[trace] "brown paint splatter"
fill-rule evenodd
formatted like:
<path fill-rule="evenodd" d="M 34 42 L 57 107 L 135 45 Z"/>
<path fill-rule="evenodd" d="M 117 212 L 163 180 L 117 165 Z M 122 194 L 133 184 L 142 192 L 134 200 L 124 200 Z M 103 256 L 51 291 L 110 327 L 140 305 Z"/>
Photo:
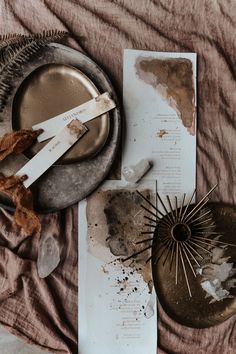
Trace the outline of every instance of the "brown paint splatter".
<path fill-rule="evenodd" d="M 140 205 L 142 201 L 140 196 L 134 191 L 130 191 L 123 189 L 115 190 L 99 191 L 88 198 L 87 203 L 87 211 L 86 209 L 88 228 L 88 236 L 89 252 L 100 259 L 107 261 L 104 257 L 105 249 L 110 251 L 113 255 L 120 258 L 127 257 L 144 248 L 142 244 L 136 245 L 136 242 L 145 238 L 141 234 L 144 222 L 144 212 Z M 124 267 L 130 267 L 142 275 L 144 280 L 149 283 L 152 278 L 150 263 L 146 265 L 146 261 L 150 256 L 150 251 L 146 251 L 138 256 L 134 259 L 123 263 Z M 149 198 L 149 191 L 146 190 L 141 192 Z"/>
<path fill-rule="evenodd" d="M 102 265 L 102 270 L 104 274 L 109 274 L 109 271 L 103 266 Z"/>
<path fill-rule="evenodd" d="M 169 133 L 165 130 L 163 129 L 159 129 L 161 130 L 157 133 L 158 137 L 162 138 L 164 136 L 168 134 Z"/>
<path fill-rule="evenodd" d="M 76 136 L 78 137 L 76 138 L 82 137 L 88 130 L 86 126 L 81 122 L 77 119 L 73 120 L 67 125 L 67 127 L 70 133 L 73 137 Z"/>
<path fill-rule="evenodd" d="M 193 72 L 191 60 L 183 58 L 160 59 L 149 57 L 138 57 L 135 65 L 136 69 L 136 73 L 141 80 L 155 88 L 160 95 L 165 99 L 172 108 L 174 108 L 184 125 L 188 130 L 191 135 L 195 135 L 195 100 L 194 95 Z"/>

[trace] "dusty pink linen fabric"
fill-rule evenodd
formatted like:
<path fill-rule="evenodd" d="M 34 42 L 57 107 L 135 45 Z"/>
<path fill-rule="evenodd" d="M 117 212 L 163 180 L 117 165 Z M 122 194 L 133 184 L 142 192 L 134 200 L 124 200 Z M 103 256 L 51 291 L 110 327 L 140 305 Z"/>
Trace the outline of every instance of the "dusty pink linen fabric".
<path fill-rule="evenodd" d="M 236 204 L 236 192 L 235 179 L 236 165 L 235 161 L 236 153 L 236 85 L 235 81 L 236 43 L 235 39 L 236 27 L 236 0 L 230 0 L 95 0 L 0 0 L 0 33 L 29 33 L 54 28 L 66 30 L 70 32 L 72 46 L 82 51 L 95 60 L 108 73 L 121 98 L 122 86 L 122 57 L 124 48 L 132 48 L 163 51 L 190 51 L 198 53 L 198 115 L 197 188 L 199 197 L 218 181 L 219 187 L 214 195 L 214 200 Z M 77 353 L 77 239 L 76 206 L 60 213 L 44 216 L 45 232 L 55 232 L 55 237 L 59 237 L 64 251 L 64 258 L 56 272 L 45 280 L 39 280 L 36 271 L 35 259 L 38 240 L 25 240 L 19 248 L 22 237 L 11 227 L 11 215 L 3 210 L 0 214 L 0 321 L 12 332 L 30 342 L 57 353 Z M 201 330 L 195 330 L 178 325 L 173 321 L 160 309 L 160 318 L 158 324 L 158 353 L 187 353 L 230 354 L 235 352 L 236 342 L 236 315 L 217 327 Z"/>
<path fill-rule="evenodd" d="M 58 239 L 62 250 L 60 265 L 49 278 L 43 279 L 38 278 L 36 265 L 38 244 L 39 240 L 35 237 L 25 238 L 18 228 L 12 226 L 12 214 L 0 209 L 0 323 L 10 331 L 28 342 L 39 346 L 55 353 L 77 353 L 77 347 L 77 238 L 77 208 L 73 207 L 59 213 L 45 215 L 41 218 L 42 222 L 42 230 L 41 237 L 48 235 Z"/>

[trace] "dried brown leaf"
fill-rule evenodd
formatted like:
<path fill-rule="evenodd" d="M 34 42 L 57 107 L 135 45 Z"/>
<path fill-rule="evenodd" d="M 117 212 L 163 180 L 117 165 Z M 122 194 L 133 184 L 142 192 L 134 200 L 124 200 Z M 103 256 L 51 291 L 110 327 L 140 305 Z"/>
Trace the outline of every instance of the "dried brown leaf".
<path fill-rule="evenodd" d="M 27 235 L 39 234 L 41 230 L 41 226 L 40 221 L 33 209 L 33 197 L 32 192 L 24 187 L 23 182 L 28 176 L 21 176 L 23 177 L 15 176 L 4 177 L 6 176 L 0 178 L 0 191 L 4 193 L 11 198 L 16 207 L 14 218 L 15 223 L 21 228 L 22 228 Z"/>
<path fill-rule="evenodd" d="M 18 154 L 26 150 L 33 144 L 34 140 L 38 137 L 41 132 L 42 134 L 42 129 L 34 131 L 32 130 L 24 130 L 16 131 L 9 133 L 5 134 L 1 139 L 0 137 L 0 160 L 2 160 L 8 156 L 13 153 Z"/>

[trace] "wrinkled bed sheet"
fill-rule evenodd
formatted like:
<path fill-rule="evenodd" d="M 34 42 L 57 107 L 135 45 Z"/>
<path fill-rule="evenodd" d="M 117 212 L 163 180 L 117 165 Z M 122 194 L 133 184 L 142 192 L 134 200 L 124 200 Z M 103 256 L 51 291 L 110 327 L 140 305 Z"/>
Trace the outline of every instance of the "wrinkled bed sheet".
<path fill-rule="evenodd" d="M 212 0 L 109 0 L 0 0 L 0 33 L 30 33 L 52 28 L 66 30 L 70 32 L 70 45 L 82 51 L 96 61 L 108 74 L 121 98 L 122 88 L 122 56 L 124 48 L 132 48 L 162 51 L 189 51 L 198 53 L 198 118 L 197 183 L 198 197 L 202 196 L 216 181 L 220 184 L 213 196 L 213 200 L 236 204 L 236 189 L 234 176 L 236 172 L 236 85 L 235 80 L 236 44 L 235 40 L 236 26 L 236 0 Z M 12 214 L 1 209 L 0 214 L 0 324 L 4 325 L 10 332 L 30 343 L 38 345 L 43 349 L 56 353 L 77 353 L 77 208 L 73 207 L 59 213 L 43 216 L 43 235 L 51 233 L 60 239 L 62 250 L 62 261 L 57 270 L 46 280 L 38 280 L 35 261 L 37 250 L 38 239 L 25 239 L 11 224 Z M 201 330 L 187 328 L 174 323 L 160 308 L 158 326 L 158 353 L 178 353 L 182 354 L 197 353 L 231 354 L 235 352 L 236 338 L 236 315 L 217 327 Z"/>

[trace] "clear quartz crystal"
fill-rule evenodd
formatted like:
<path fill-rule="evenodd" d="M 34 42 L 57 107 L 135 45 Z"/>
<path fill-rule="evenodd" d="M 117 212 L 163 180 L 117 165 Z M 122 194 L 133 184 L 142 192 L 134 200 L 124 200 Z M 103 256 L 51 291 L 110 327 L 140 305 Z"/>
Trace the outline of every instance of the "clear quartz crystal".
<path fill-rule="evenodd" d="M 50 275 L 53 271 L 58 265 L 60 261 L 60 248 L 57 239 L 56 239 L 52 236 L 41 237 L 39 244 L 39 248 L 37 264 L 38 272 L 40 278 L 44 278 Z"/>
<path fill-rule="evenodd" d="M 214 303 L 216 301 L 220 301 L 232 297 L 229 290 L 236 287 L 236 279 L 231 278 L 236 274 L 236 269 L 232 267 L 235 265 L 229 262 L 230 257 L 224 257 L 226 249 L 224 248 L 216 247 L 211 250 L 212 254 L 210 263 L 207 263 L 201 266 L 203 267 L 197 269 L 197 273 L 198 273 L 203 277 L 203 281 L 201 282 L 201 286 L 206 293 L 206 297 L 212 297 L 210 303 Z"/>
<path fill-rule="evenodd" d="M 232 297 L 228 291 L 222 287 L 221 282 L 217 279 L 213 279 L 215 280 L 208 281 L 208 280 L 201 283 L 201 287 L 205 290 L 208 295 L 207 297 L 211 296 L 213 298 L 210 302 L 210 303 L 214 303 L 216 301 L 220 301 L 226 298 L 228 298 Z"/>
<path fill-rule="evenodd" d="M 155 313 L 155 312 L 154 308 L 156 303 L 155 297 L 155 293 L 153 290 L 152 293 L 151 292 L 150 297 L 146 306 L 144 313 L 145 313 L 145 317 L 148 319 L 152 317 Z"/>
<path fill-rule="evenodd" d="M 124 166 L 122 170 L 123 177 L 124 177 L 127 182 L 135 183 L 139 181 L 147 172 L 151 167 L 151 166 L 150 162 L 146 159 L 142 159 L 140 162 L 135 165 L 129 166 Z"/>

